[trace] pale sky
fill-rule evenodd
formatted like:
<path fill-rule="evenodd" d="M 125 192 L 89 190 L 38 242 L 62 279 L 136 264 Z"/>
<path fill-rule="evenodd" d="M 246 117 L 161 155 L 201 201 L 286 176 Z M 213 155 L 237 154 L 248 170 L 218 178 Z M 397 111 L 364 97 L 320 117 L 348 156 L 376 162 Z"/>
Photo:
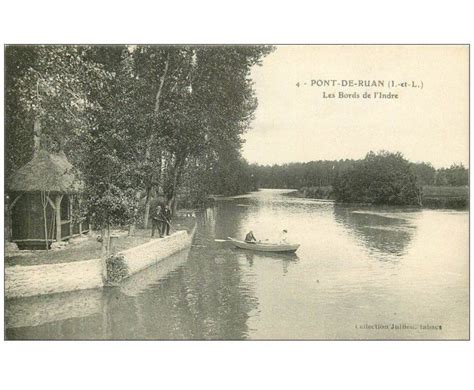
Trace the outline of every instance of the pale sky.
<path fill-rule="evenodd" d="M 469 117 L 468 46 L 278 46 L 276 50 L 264 59 L 262 67 L 256 67 L 252 74 L 259 102 L 252 125 L 246 134 L 243 155 L 250 162 L 267 164 L 348 158 L 363 158 L 369 150 L 401 151 L 409 160 L 430 162 L 437 168 L 450 165 L 455 162 L 468 166 L 469 156 Z M 389 81 L 423 83 L 423 88 L 353 87 L 334 86 L 324 87 L 309 86 L 312 80 L 353 80 L 356 84 L 360 80 L 383 80 L 386 86 Z M 327 93 L 356 92 L 360 95 L 366 92 L 398 93 L 400 99 L 323 99 L 323 90 Z M 308 85 L 296 86 L 297 81 Z"/>

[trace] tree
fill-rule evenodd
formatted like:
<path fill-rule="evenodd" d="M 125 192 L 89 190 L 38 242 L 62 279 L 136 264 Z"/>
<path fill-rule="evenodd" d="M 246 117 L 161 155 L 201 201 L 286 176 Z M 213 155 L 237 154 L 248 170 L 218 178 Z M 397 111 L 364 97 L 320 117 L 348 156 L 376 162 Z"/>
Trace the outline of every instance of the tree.
<path fill-rule="evenodd" d="M 166 147 L 169 154 L 163 179 L 165 195 L 169 204 L 174 204 L 181 177 L 188 162 L 194 159 L 207 159 L 220 148 L 226 147 L 239 150 L 242 142 L 240 137 L 248 126 L 257 105 L 252 83 L 249 77 L 251 68 L 259 63 L 261 57 L 269 53 L 272 48 L 261 46 L 229 47 L 187 47 L 187 55 L 183 61 L 185 70 L 168 95 L 160 114 Z"/>
<path fill-rule="evenodd" d="M 450 168 L 443 168 L 439 169 L 436 173 L 435 184 L 439 186 L 463 186 L 468 185 L 469 181 L 469 171 L 461 164 L 452 164 Z"/>
<path fill-rule="evenodd" d="M 425 185 L 433 185 L 435 181 L 436 171 L 434 167 L 430 163 L 426 163 L 422 162 L 423 163 L 411 163 L 411 168 L 417 179 L 417 183 L 422 186 Z"/>
<path fill-rule="evenodd" d="M 242 173 L 237 179 L 243 185 L 233 186 L 233 191 L 242 191 L 248 181 L 248 167 L 240 158 L 241 136 L 249 124 L 257 103 L 249 75 L 252 67 L 259 64 L 261 58 L 273 49 L 263 46 L 239 46 L 217 47 L 189 46 L 122 46 L 109 47 L 87 46 L 32 46 L 25 50 L 14 47 L 7 49 L 8 78 L 7 110 L 9 123 L 7 134 L 9 170 L 13 170 L 30 159 L 33 151 L 33 139 L 41 139 L 41 147 L 52 152 L 64 151 L 81 173 L 85 188 L 83 205 L 87 214 L 93 218 L 95 226 L 102 229 L 118 224 L 134 223 L 138 218 L 137 211 L 140 198 L 145 198 L 144 222 L 146 226 L 152 193 L 164 193 L 169 204 L 176 205 L 176 197 L 186 172 L 194 172 L 196 177 L 206 177 L 204 170 L 223 161 L 235 163 L 236 171 Z M 15 156 L 13 149 L 22 145 L 15 140 L 28 140 L 23 152 Z M 208 177 L 208 194 L 213 185 L 212 179 Z"/>
<path fill-rule="evenodd" d="M 354 160 L 338 160 L 320 161 L 312 161 L 304 163 L 291 163 L 280 165 L 266 166 L 252 165 L 252 170 L 257 181 L 259 187 L 272 188 L 295 188 L 300 189 L 303 187 L 324 187 L 332 185 L 336 177 L 349 168 L 353 164 Z"/>
<path fill-rule="evenodd" d="M 399 205 L 404 205 L 419 204 L 420 194 L 420 190 L 417 185 L 415 176 L 410 168 L 410 163 L 403 157 L 401 153 L 393 153 L 382 151 L 378 153 L 369 152 L 363 160 L 355 162 L 352 168 L 338 177 L 334 184 L 334 192 L 337 200 L 343 202 L 360 202 L 376 204 Z"/>
<path fill-rule="evenodd" d="M 30 160 L 33 154 L 33 119 L 28 110 L 21 102 L 21 95 L 18 89 L 18 80 L 24 77 L 29 68 L 36 60 L 37 53 L 33 46 L 6 46 L 5 51 L 5 137 L 6 161 L 5 172 L 7 177 Z"/>
<path fill-rule="evenodd" d="M 126 103 L 127 94 L 123 92 L 126 88 L 120 73 L 107 70 L 104 65 L 94 60 L 94 49 L 90 47 L 70 46 L 35 46 L 29 63 L 24 65 L 25 69 L 13 83 L 14 95 L 11 100 L 18 101 L 25 113 L 26 121 L 35 123 L 36 138 L 41 140 L 41 148 L 51 151 L 66 151 L 71 160 L 81 173 L 85 186 L 85 204 L 88 214 L 93 217 L 95 226 L 102 229 L 116 223 L 122 223 L 129 218 L 130 210 L 130 189 L 133 176 L 129 173 L 133 166 L 133 149 L 126 146 L 132 144 L 130 134 L 118 123 L 124 111 L 120 110 Z M 9 130 L 11 134 L 20 133 L 24 130 L 18 126 Z"/>

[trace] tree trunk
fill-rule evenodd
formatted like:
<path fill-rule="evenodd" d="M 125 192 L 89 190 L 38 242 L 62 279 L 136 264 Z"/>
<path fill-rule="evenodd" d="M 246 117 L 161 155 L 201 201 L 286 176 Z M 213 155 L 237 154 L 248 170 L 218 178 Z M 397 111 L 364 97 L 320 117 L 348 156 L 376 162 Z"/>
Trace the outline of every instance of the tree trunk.
<path fill-rule="evenodd" d="M 158 175 L 158 183 L 161 179 L 161 166 L 162 162 L 160 157 L 158 166 L 155 165 L 154 169 L 148 178 L 148 184 L 146 188 L 145 210 L 144 215 L 144 228 L 147 229 L 149 220 L 150 212 L 151 200 L 154 187 L 155 179 L 155 175 Z M 149 153 L 152 152 L 147 148 L 146 152 L 148 156 L 147 159 L 150 159 Z M 161 151 L 159 155 L 161 156 Z"/>
<path fill-rule="evenodd" d="M 102 278 L 105 283 L 107 280 L 107 261 L 106 263 L 107 255 L 107 250 L 108 252 L 107 244 L 106 231 L 103 227 L 100 231 L 102 240 L 101 245 L 101 260 L 100 258 L 102 269 Z"/>
<path fill-rule="evenodd" d="M 148 223 L 150 210 L 151 198 L 151 192 L 152 188 L 151 185 L 148 185 L 146 191 L 145 208 L 143 226 L 144 224 L 144 229 L 147 229 L 148 227 Z"/>
<path fill-rule="evenodd" d="M 177 156 L 174 164 L 173 175 L 173 180 L 168 190 L 167 197 L 167 203 L 170 208 L 173 216 L 175 215 L 177 210 L 177 204 L 176 191 L 182 168 L 184 166 L 185 158 L 181 157 L 179 159 Z"/>
<path fill-rule="evenodd" d="M 423 205 L 423 193 L 422 189 L 420 189 L 417 194 L 417 198 L 418 204 L 421 208 Z"/>
<path fill-rule="evenodd" d="M 107 248 L 107 256 L 111 255 L 110 254 L 110 247 L 111 249 L 110 240 L 110 223 L 107 223 L 107 246 L 106 244 Z"/>
<path fill-rule="evenodd" d="M 37 117 L 34 121 L 33 135 L 34 141 L 34 155 L 36 155 L 39 151 L 41 147 L 41 123 L 39 118 Z"/>
<path fill-rule="evenodd" d="M 138 215 L 138 209 L 139 208 L 135 209 L 134 215 L 133 222 L 130 223 L 128 232 L 128 236 L 133 236 L 135 232 L 136 226 L 136 219 Z M 141 197 L 141 193 L 140 191 L 136 191 L 136 199 L 137 205 L 140 201 Z"/>
<path fill-rule="evenodd" d="M 106 232 L 104 228 L 103 227 L 100 231 L 102 240 L 101 245 L 101 258 L 104 259 L 107 257 L 107 247 L 106 242 L 107 244 Z"/>
<path fill-rule="evenodd" d="M 165 63 L 165 67 L 162 75 L 160 78 L 160 82 L 155 99 L 154 116 L 158 117 L 160 109 L 160 100 L 163 89 L 164 84 L 167 74 L 169 66 L 169 59 L 170 57 L 168 53 Z M 145 211 L 144 216 L 144 228 L 147 229 L 150 209 L 151 197 L 151 193 L 153 185 L 153 172 L 152 172 L 149 179 L 149 184 L 146 189 Z M 154 144 L 155 132 L 151 131 L 145 152 L 145 161 L 150 163 L 151 157 L 151 148 Z"/>
<path fill-rule="evenodd" d="M 165 79 L 168 71 L 169 65 L 169 52 L 165 63 L 165 68 L 163 74 L 160 79 L 160 82 L 155 101 L 155 106 L 154 111 L 155 115 L 158 115 L 160 106 L 160 99 Z"/>
<path fill-rule="evenodd" d="M 178 200 L 176 196 L 173 197 L 173 198 L 171 207 L 170 207 L 172 215 L 175 216 L 177 212 L 178 204 Z"/>
<path fill-rule="evenodd" d="M 110 242 L 110 224 L 107 224 L 107 228 L 102 228 L 101 231 L 102 242 L 101 249 L 102 258 L 105 259 L 107 258 L 109 254 Z"/>

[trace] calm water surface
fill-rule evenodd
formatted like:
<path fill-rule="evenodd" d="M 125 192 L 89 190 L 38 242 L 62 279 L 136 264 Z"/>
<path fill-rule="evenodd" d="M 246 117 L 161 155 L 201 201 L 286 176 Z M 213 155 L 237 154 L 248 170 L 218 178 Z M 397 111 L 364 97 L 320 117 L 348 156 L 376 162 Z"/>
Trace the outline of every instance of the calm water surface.
<path fill-rule="evenodd" d="M 263 190 L 241 197 L 218 201 L 216 205 L 199 216 L 197 232 L 192 247 L 130 278 L 118 287 L 6 301 L 6 338 L 11 339 L 450 339 L 468 338 L 469 281 L 468 276 L 468 212 L 390 208 L 337 207 L 334 203 L 285 197 L 282 190 Z M 242 237 L 252 228 L 257 239 L 276 238 L 283 228 L 289 230 L 289 239 L 302 244 L 295 255 L 260 254 L 232 248 L 229 243 L 214 242 L 215 238 Z"/>

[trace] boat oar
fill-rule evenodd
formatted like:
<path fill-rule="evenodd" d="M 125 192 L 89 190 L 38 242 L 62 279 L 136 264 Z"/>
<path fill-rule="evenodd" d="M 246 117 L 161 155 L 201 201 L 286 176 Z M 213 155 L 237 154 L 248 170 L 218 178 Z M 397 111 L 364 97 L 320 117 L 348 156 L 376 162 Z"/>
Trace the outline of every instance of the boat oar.
<path fill-rule="evenodd" d="M 228 239 L 214 239 L 215 242 L 231 242 L 236 240 Z M 260 243 L 262 241 L 255 241 Z M 263 241 L 268 241 L 268 239 L 267 239 Z"/>

